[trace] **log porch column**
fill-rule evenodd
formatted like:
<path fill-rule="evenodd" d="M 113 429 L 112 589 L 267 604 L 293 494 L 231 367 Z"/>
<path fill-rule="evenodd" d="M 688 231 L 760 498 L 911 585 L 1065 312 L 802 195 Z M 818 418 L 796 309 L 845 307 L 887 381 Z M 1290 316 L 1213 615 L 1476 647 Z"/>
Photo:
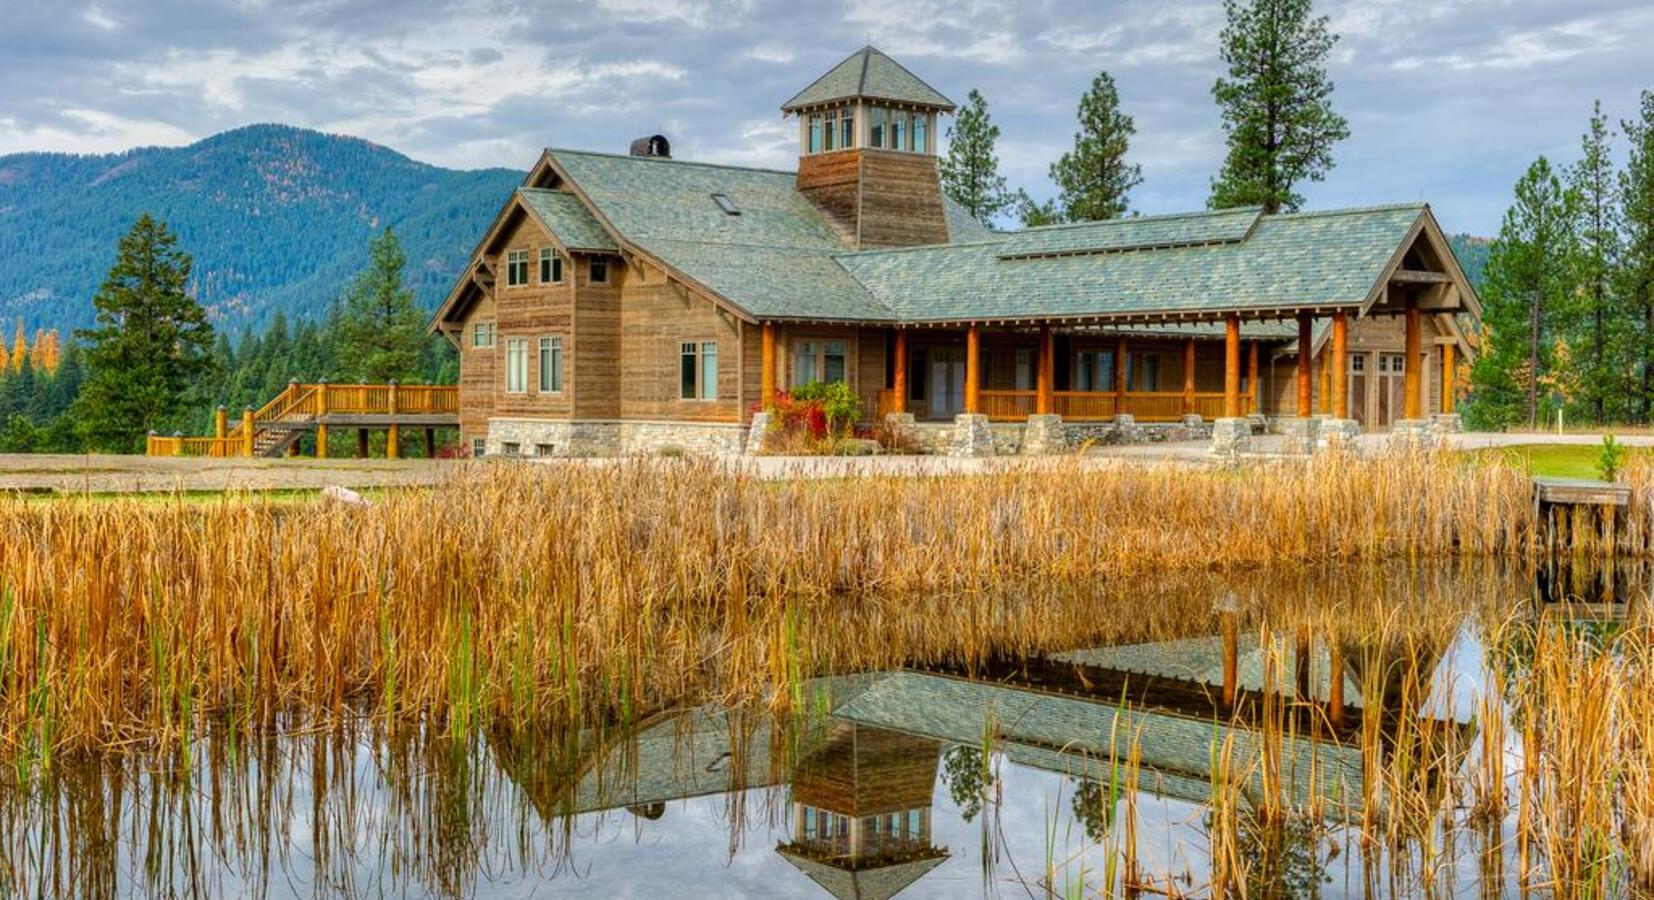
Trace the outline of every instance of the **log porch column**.
<path fill-rule="evenodd" d="M 1053 387 L 1054 365 L 1054 339 L 1049 323 L 1040 325 L 1039 336 L 1038 363 L 1036 383 L 1037 392 L 1036 403 L 1036 412 L 1040 415 L 1048 415 L 1054 413 L 1054 392 Z"/>
<path fill-rule="evenodd" d="M 1344 312 L 1340 311 L 1333 314 L 1332 329 L 1332 356 L 1329 364 L 1332 374 L 1332 414 L 1335 419 L 1349 419 L 1348 375 L 1347 348 L 1348 326 L 1347 317 Z"/>
<path fill-rule="evenodd" d="M 399 442 L 400 435 L 399 424 L 395 421 L 395 417 L 398 413 L 398 398 L 397 383 L 393 378 L 388 385 L 388 407 L 392 420 L 387 429 L 386 459 L 397 459 L 401 458 Z"/>
<path fill-rule="evenodd" d="M 1256 414 L 1261 412 L 1261 387 L 1259 377 L 1259 370 L 1260 344 L 1256 340 L 1249 344 L 1248 379 L 1248 386 L 1251 402 L 1251 413 Z"/>
<path fill-rule="evenodd" d="M 1312 328 L 1312 319 L 1308 313 L 1300 313 L 1298 317 L 1297 399 L 1296 415 L 1301 418 L 1307 418 L 1313 416 L 1313 380 L 1311 348 L 1313 343 Z"/>
<path fill-rule="evenodd" d="M 1440 399 L 1442 414 L 1450 414 L 1454 412 L 1456 372 L 1455 345 L 1451 343 L 1441 344 L 1442 353 L 1441 394 Z"/>
<path fill-rule="evenodd" d="M 1196 361 L 1195 356 L 1196 346 L 1193 338 L 1184 340 L 1183 414 L 1188 415 L 1194 413 L 1195 375 Z"/>
<path fill-rule="evenodd" d="M 977 325 L 973 324 L 967 327 L 966 338 L 966 378 L 964 404 L 966 414 L 978 414 L 980 410 L 979 396 L 980 388 L 980 332 Z"/>
<path fill-rule="evenodd" d="M 776 343 L 775 324 L 766 321 L 761 327 L 761 348 L 760 409 L 766 409 L 773 404 L 776 393 Z"/>
<path fill-rule="evenodd" d="M 216 407 L 214 424 L 215 430 L 215 437 L 219 440 L 224 440 L 227 436 L 228 431 L 227 408 L 221 404 Z"/>
<path fill-rule="evenodd" d="M 1422 402 L 1422 361 L 1420 312 L 1416 300 L 1410 299 L 1406 303 L 1405 324 L 1404 394 L 1404 419 L 1415 420 L 1421 418 Z"/>
<path fill-rule="evenodd" d="M 1127 373 L 1127 344 L 1124 336 L 1117 337 L 1114 359 L 1115 414 L 1126 413 Z"/>
<path fill-rule="evenodd" d="M 1225 316 L 1225 364 L 1224 387 L 1224 415 L 1228 418 L 1239 418 L 1241 414 L 1240 383 L 1240 335 L 1238 314 L 1230 313 Z"/>
<path fill-rule="evenodd" d="M 892 400 L 888 411 L 899 414 L 905 413 L 908 392 L 907 381 L 909 365 L 908 361 L 907 330 L 898 328 L 895 333 L 892 366 Z"/>
<path fill-rule="evenodd" d="M 316 391 L 316 414 L 318 421 L 316 433 L 315 459 L 328 459 L 328 445 L 329 431 L 325 418 L 328 413 L 328 387 L 325 381 L 318 384 Z"/>

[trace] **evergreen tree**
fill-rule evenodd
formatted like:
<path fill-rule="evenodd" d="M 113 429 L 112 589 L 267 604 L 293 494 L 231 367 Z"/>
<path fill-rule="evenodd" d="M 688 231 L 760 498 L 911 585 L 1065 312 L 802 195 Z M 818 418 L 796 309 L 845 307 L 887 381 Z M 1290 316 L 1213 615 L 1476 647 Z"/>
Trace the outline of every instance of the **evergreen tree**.
<path fill-rule="evenodd" d="M 423 329 L 423 318 L 414 303 L 414 294 L 403 285 L 404 255 L 392 230 L 388 227 L 371 242 L 369 267 L 357 276 L 346 294 L 340 338 L 351 376 L 364 382 L 381 383 L 394 379 L 407 380 L 416 374 L 426 339 Z"/>
<path fill-rule="evenodd" d="M 1014 202 L 1014 196 L 1008 192 L 1005 179 L 999 174 L 996 146 L 1001 130 L 992 123 L 986 101 L 978 90 L 972 89 L 950 128 L 948 153 L 940 161 L 939 172 L 944 192 L 980 222 L 987 224 Z"/>
<path fill-rule="evenodd" d="M 1578 197 L 1557 175 L 1544 157 L 1540 157 L 1516 184 L 1514 205 L 1506 212 L 1500 232 L 1492 247 L 1483 291 L 1485 344 L 1472 369 L 1472 404 L 1467 412 L 1478 427 L 1503 427 L 1524 419 L 1530 427 L 1538 422 L 1540 384 L 1550 378 L 1555 343 L 1563 331 L 1578 282 Z"/>
<path fill-rule="evenodd" d="M 1212 182 L 1211 208 L 1258 205 L 1271 213 L 1297 209 L 1304 199 L 1294 188 L 1303 180 L 1320 181 L 1334 165 L 1331 146 L 1349 136 L 1348 122 L 1331 107 L 1332 85 L 1324 66 L 1337 37 L 1328 30 L 1328 18 L 1312 16 L 1312 0 L 1224 0 L 1227 23 L 1221 35 L 1221 56 L 1229 72 L 1213 86 L 1228 143 L 1228 153 L 1218 177 Z"/>
<path fill-rule="evenodd" d="M 1597 424 L 1607 421 L 1609 397 L 1622 395 L 1624 384 L 1616 384 L 1618 366 L 1612 352 L 1615 340 L 1611 330 L 1619 320 L 1611 284 L 1619 244 L 1613 165 L 1610 155 L 1607 121 L 1597 101 L 1582 141 L 1582 157 L 1568 172 L 1568 185 L 1579 198 L 1581 219 L 1580 228 L 1581 332 L 1570 344 L 1582 394 L 1581 401 Z"/>
<path fill-rule="evenodd" d="M 1035 201 L 1026 191 L 1017 190 L 1014 206 L 1019 222 L 1023 228 L 1042 227 L 1062 223 L 1066 221 L 1056 199 L 1048 199 L 1043 202 Z"/>
<path fill-rule="evenodd" d="M 1638 367 L 1634 407 L 1642 422 L 1648 423 L 1654 410 L 1654 90 L 1641 93 L 1640 118 L 1621 122 L 1630 147 L 1626 169 L 1619 176 L 1619 202 L 1624 225 L 1624 246 L 1618 276 L 1618 290 L 1632 327 L 1625 340 L 1630 360 Z"/>
<path fill-rule="evenodd" d="M 212 331 L 202 307 L 186 292 L 191 268 L 191 257 L 176 247 L 176 237 L 146 212 L 120 241 L 116 261 L 94 299 L 98 328 L 76 333 L 89 342 L 86 362 L 91 371 L 76 402 L 76 413 L 89 442 L 98 449 L 129 452 L 140 450 L 146 430 L 161 430 L 176 423 L 192 386 L 207 366 Z"/>
<path fill-rule="evenodd" d="M 1065 219 L 1071 221 L 1090 221 L 1116 218 L 1127 212 L 1129 191 L 1142 182 L 1141 167 L 1126 161 L 1131 137 L 1136 133 L 1133 118 L 1121 111 L 1115 82 L 1106 71 L 1095 77 L 1089 90 L 1080 102 L 1078 116 L 1080 130 L 1074 135 L 1074 147 L 1050 167 L 1050 176 L 1060 189 L 1059 203 Z"/>

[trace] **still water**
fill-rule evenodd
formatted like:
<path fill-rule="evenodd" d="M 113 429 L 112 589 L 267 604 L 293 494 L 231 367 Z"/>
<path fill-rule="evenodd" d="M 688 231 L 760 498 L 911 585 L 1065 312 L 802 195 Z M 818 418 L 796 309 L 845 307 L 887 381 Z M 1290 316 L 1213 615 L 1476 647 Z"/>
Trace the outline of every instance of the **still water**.
<path fill-rule="evenodd" d="M 21 787 L 10 774 L 0 792 L 0 895 L 38 897 L 841 897 L 1063 897 L 1129 894 L 1211 896 L 1216 871 L 1234 872 L 1232 889 L 1265 896 L 1500 896 L 1517 892 L 1521 876 L 1511 818 L 1471 825 L 1469 796 L 1427 787 L 1431 823 L 1407 840 L 1366 840 L 1361 823 L 1374 772 L 1361 747 L 1388 747 L 1406 727 L 1433 749 L 1420 783 L 1443 784 L 1482 766 L 1490 667 L 1509 666 L 1513 655 L 1489 642 L 1493 615 L 1555 616 L 1557 573 L 1443 571 L 1364 581 L 1394 593 L 1398 618 L 1433 618 L 1390 646 L 1367 646 L 1305 626 L 1235 612 L 1156 635 L 961 668 L 918 667 L 818 677 L 805 686 L 803 708 L 781 716 L 702 705 L 657 712 L 629 726 L 554 736 L 493 729 L 464 738 L 363 727 L 253 740 L 222 734 L 191 747 L 66 763 Z M 1203 584 L 1219 611 L 1244 608 L 1277 580 Z M 1624 610 L 1600 604 L 1581 614 L 1579 627 L 1614 631 Z M 1509 736 L 1493 743 L 1512 779 L 1520 777 L 1522 744 Z M 1238 841 L 1215 840 L 1222 815 L 1238 816 Z M 1257 813 L 1271 807 L 1293 812 L 1268 824 Z"/>

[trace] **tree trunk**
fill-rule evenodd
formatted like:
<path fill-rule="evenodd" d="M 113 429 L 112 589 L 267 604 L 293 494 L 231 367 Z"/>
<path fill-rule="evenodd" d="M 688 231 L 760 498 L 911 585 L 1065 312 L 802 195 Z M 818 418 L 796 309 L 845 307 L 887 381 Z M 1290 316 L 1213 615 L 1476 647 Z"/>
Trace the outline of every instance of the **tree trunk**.
<path fill-rule="evenodd" d="M 1537 404 L 1539 372 L 1541 307 L 1541 292 L 1537 289 L 1532 292 L 1530 303 L 1530 349 L 1529 360 L 1527 410 L 1528 424 L 1530 428 L 1537 424 Z"/>

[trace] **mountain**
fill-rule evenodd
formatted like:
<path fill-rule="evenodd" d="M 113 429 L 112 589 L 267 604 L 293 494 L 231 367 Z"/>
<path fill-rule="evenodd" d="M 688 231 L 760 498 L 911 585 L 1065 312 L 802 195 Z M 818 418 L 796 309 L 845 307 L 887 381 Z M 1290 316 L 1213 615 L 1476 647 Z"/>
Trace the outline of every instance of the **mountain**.
<path fill-rule="evenodd" d="M 108 156 L 31 153 L 0 156 L 0 324 L 21 316 L 28 327 L 82 328 L 92 321 L 91 299 L 113 261 L 116 242 L 145 210 L 167 222 L 193 257 L 196 294 L 222 327 L 259 326 L 276 312 L 319 316 L 366 262 L 369 235 L 387 224 L 395 228 L 406 251 L 408 279 L 422 305 L 432 309 L 448 291 L 472 248 L 524 173 L 503 169 L 457 171 L 424 164 L 365 140 L 279 125 L 256 125 L 225 132 L 181 148 L 142 148 Z"/>
<path fill-rule="evenodd" d="M 1492 239 L 1472 236 L 1468 234 L 1457 234 L 1449 236 L 1450 247 L 1473 287 L 1480 291 L 1485 279 L 1485 272 L 1491 249 Z"/>

